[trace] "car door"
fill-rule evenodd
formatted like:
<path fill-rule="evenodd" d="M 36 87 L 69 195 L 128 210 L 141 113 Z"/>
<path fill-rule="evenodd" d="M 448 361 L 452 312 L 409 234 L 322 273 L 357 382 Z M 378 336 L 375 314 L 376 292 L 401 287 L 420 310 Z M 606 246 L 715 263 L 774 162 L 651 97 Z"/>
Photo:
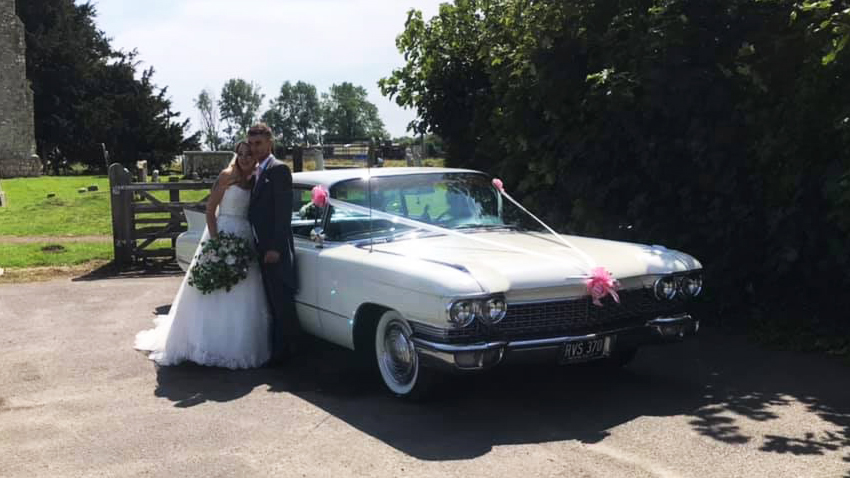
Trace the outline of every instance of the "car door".
<path fill-rule="evenodd" d="M 318 310 L 317 297 L 317 268 L 318 256 L 320 251 L 310 239 L 310 232 L 321 220 L 306 214 L 305 207 L 311 202 L 311 186 L 299 184 L 293 184 L 293 198 L 292 225 L 299 289 L 295 297 L 298 316 L 303 330 L 308 333 L 321 337 L 323 334 Z"/>
<path fill-rule="evenodd" d="M 367 237 L 369 217 L 344 207 L 333 206 L 326 219 L 325 240 L 318 257 L 316 278 L 321 287 L 317 288 L 317 301 L 324 339 L 345 347 L 353 348 L 353 317 L 357 307 L 368 295 L 369 282 L 363 274 L 363 266 L 364 256 L 368 256 L 368 249 L 353 246 L 350 239 Z"/>

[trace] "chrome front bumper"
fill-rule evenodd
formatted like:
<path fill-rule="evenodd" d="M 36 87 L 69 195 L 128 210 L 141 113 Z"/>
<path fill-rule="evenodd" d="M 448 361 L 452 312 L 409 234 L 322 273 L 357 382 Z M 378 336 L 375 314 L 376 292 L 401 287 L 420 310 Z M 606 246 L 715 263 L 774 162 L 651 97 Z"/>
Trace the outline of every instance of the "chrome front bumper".
<path fill-rule="evenodd" d="M 483 342 L 472 344 L 446 344 L 415 337 L 413 339 L 418 356 L 423 365 L 450 370 L 481 370 L 493 367 L 505 360 L 538 362 L 552 360 L 567 343 L 583 341 L 608 336 L 616 336 L 616 347 L 628 347 L 681 340 L 683 337 L 695 335 L 699 329 L 699 321 L 688 314 L 660 317 L 649 320 L 644 325 L 602 331 L 592 334 L 577 336 L 566 336 L 529 340 Z"/>

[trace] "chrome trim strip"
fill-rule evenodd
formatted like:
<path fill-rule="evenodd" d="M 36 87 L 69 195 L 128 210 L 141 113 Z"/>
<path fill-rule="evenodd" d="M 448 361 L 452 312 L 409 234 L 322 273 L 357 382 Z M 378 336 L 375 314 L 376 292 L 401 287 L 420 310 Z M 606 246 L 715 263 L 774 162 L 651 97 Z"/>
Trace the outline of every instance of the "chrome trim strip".
<path fill-rule="evenodd" d="M 463 266 L 459 264 L 455 264 L 441 261 L 403 254 L 395 252 L 377 249 L 373 251 L 375 252 L 382 253 L 399 257 L 411 258 L 449 267 L 465 273 L 471 275 L 471 272 Z M 365 248 L 370 243 L 366 242 L 365 244 L 355 244 L 355 247 L 361 248 Z"/>
<path fill-rule="evenodd" d="M 590 296 L 586 294 L 582 294 L 582 295 L 552 299 L 543 299 L 522 301 L 508 302 L 508 306 L 535 305 L 568 301 L 573 300 L 577 300 Z M 703 269 L 693 269 L 685 271 L 678 271 L 665 273 L 649 274 L 626 277 L 621 279 L 628 279 L 644 277 L 662 277 L 671 276 L 676 277 L 689 275 L 703 272 Z M 627 289 L 619 289 L 618 292 L 633 292 L 645 290 L 649 290 L 652 294 L 653 287 L 647 287 L 635 287 Z M 566 284 L 569 285 L 576 285 L 574 284 Z"/>
<path fill-rule="evenodd" d="M 454 358 L 452 354 L 422 347 L 415 350 L 421 357 L 431 359 L 437 366 L 455 366 Z"/>
<path fill-rule="evenodd" d="M 658 317 L 654 319 L 648 320 L 646 324 L 647 326 L 670 325 L 676 325 L 687 322 L 693 321 L 693 318 L 688 313 L 683 313 L 678 315 L 669 317 Z"/>
<path fill-rule="evenodd" d="M 293 302 L 318 311 L 323 312 L 346 319 L 350 319 L 346 316 L 314 305 L 302 301 L 296 300 Z"/>
<path fill-rule="evenodd" d="M 556 346 L 564 343 L 594 339 L 610 335 L 643 329 L 659 325 L 691 323 L 696 321 L 688 314 L 682 314 L 674 317 L 660 317 L 653 319 L 642 325 L 607 330 L 591 334 L 571 336 L 563 336 L 539 339 L 512 341 L 499 341 L 462 345 L 446 344 L 434 342 L 415 337 L 412 340 L 418 345 L 436 351 L 448 353 L 483 351 L 504 346 L 509 349 L 530 348 L 552 346 Z"/>
<path fill-rule="evenodd" d="M 508 342 L 508 348 L 525 348 L 547 346 L 556 346 L 564 343 L 588 340 L 603 337 L 607 335 L 616 334 L 644 328 L 646 326 L 635 326 L 623 328 L 608 330 L 602 332 L 578 336 L 565 336 L 543 339 L 525 340 Z"/>
<path fill-rule="evenodd" d="M 455 345 L 438 343 L 415 337 L 412 339 L 416 345 L 435 351 L 450 354 L 464 352 L 486 351 L 496 348 L 504 347 L 508 345 L 508 343 L 503 341 L 463 345 Z"/>
<path fill-rule="evenodd" d="M 506 353 L 511 351 L 524 352 L 556 349 L 565 343 L 614 336 L 621 333 L 642 330 L 658 331 L 664 325 L 693 325 L 692 329 L 678 335 L 679 339 L 685 335 L 697 334 L 699 327 L 699 321 L 686 313 L 670 317 L 658 317 L 647 322 L 643 325 L 614 329 L 592 334 L 573 336 L 565 336 L 542 339 L 505 342 L 501 341 L 461 345 L 444 344 L 426 340 L 416 337 L 412 338 L 416 348 L 416 353 L 434 366 L 450 370 L 478 370 L 499 364 Z M 463 367 L 458 364 L 455 358 L 457 353 L 484 352 L 498 350 L 500 355 L 495 362 L 485 367 L 482 362 L 472 367 Z M 610 342 L 606 342 L 606 348 L 610 346 Z"/>

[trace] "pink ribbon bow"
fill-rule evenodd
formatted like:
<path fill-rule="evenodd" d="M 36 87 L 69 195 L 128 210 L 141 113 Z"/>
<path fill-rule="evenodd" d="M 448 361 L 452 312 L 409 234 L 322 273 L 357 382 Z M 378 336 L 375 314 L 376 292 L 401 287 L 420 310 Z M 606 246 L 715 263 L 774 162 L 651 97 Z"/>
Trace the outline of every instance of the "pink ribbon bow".
<path fill-rule="evenodd" d="M 588 293 L 591 295 L 593 303 L 598 306 L 603 306 L 601 299 L 608 295 L 610 295 L 616 303 L 620 303 L 619 297 L 616 291 L 618 286 L 617 282 L 609 272 L 603 267 L 593 267 L 590 274 L 590 278 L 586 282 Z M 588 265 L 592 267 L 593 263 L 592 258 L 572 244 L 524 207 L 509 195 L 505 190 L 503 181 L 498 178 L 492 178 L 492 185 L 498 190 L 500 194 L 506 198 L 537 221 L 569 248 L 575 250 L 583 256 Z"/>
<path fill-rule="evenodd" d="M 616 291 L 617 283 L 611 274 L 604 267 L 596 267 L 591 272 L 591 277 L 586 281 L 588 291 L 592 298 L 593 304 L 601 307 L 603 305 L 600 300 L 609 294 L 616 303 L 620 303 L 619 297 Z"/>
<path fill-rule="evenodd" d="M 312 188 L 311 195 L 311 199 L 312 203 L 319 207 L 325 207 L 328 203 L 328 192 L 323 186 L 318 185 Z"/>
<path fill-rule="evenodd" d="M 501 192 L 504 192 L 504 185 L 502 181 L 498 178 L 493 178 L 492 183 L 495 188 Z"/>

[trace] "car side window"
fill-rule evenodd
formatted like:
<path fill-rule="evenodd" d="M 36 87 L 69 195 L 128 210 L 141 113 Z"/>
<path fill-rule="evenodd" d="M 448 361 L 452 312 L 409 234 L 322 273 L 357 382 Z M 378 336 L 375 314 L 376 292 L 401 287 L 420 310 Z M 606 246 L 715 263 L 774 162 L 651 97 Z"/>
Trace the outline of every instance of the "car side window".
<path fill-rule="evenodd" d="M 301 185 L 293 185 L 293 192 L 292 211 L 291 222 L 293 235 L 298 237 L 309 238 L 311 230 L 318 225 L 324 212 L 322 208 L 317 207 L 311 203 L 312 196 L 310 187 Z"/>
<path fill-rule="evenodd" d="M 329 222 L 325 232 L 327 239 L 333 241 L 347 241 L 367 239 L 371 236 L 378 238 L 388 237 L 412 229 L 409 227 L 384 217 L 372 217 L 368 214 L 344 207 L 331 206 Z"/>
<path fill-rule="evenodd" d="M 332 207 L 328 225 L 325 231 L 327 239 L 334 241 L 344 241 L 356 238 L 369 230 L 369 216 L 344 207 Z"/>

